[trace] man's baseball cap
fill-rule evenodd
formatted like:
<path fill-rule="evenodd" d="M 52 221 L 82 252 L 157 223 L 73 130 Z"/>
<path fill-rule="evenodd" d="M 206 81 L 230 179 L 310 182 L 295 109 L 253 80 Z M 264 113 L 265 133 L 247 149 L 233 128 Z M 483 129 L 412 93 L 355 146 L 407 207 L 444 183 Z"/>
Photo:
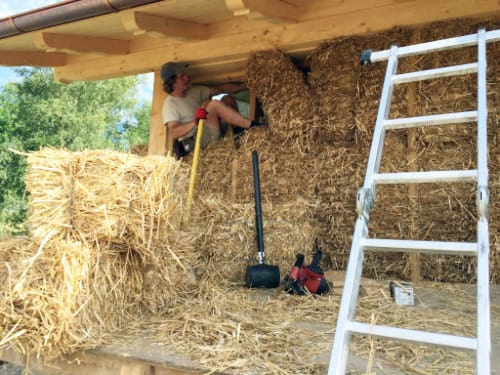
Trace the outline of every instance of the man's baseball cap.
<path fill-rule="evenodd" d="M 186 69 L 188 66 L 188 64 L 170 62 L 166 62 L 161 68 L 161 76 L 164 81 L 171 77 L 181 73 L 184 73 Z"/>

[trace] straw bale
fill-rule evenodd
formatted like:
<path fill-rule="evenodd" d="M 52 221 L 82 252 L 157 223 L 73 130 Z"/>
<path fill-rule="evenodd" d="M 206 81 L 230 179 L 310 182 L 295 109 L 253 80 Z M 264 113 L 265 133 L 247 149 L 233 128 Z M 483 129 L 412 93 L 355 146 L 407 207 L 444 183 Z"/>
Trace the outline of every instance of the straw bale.
<path fill-rule="evenodd" d="M 366 132 L 374 122 L 356 118 L 360 111 L 357 111 L 358 106 L 369 105 L 371 103 L 361 103 L 367 100 L 361 92 L 370 89 L 379 92 L 379 88 L 373 86 L 371 77 L 366 75 L 366 69 L 360 66 L 359 59 L 361 51 L 367 48 L 386 48 L 387 44 L 395 37 L 406 39 L 407 29 L 397 29 L 378 34 L 374 37 L 361 37 L 341 38 L 326 42 L 313 51 L 308 58 L 311 67 L 310 80 L 311 89 L 314 100 L 315 110 L 321 124 L 319 127 L 318 136 L 334 144 L 344 145 L 365 141 L 364 136 L 372 136 Z M 383 67 L 376 71 L 383 75 Z M 373 115 L 375 111 L 368 111 L 368 115 Z"/>
<path fill-rule="evenodd" d="M 143 257 L 154 256 L 153 243 L 167 243 L 173 239 L 175 231 L 181 220 L 188 175 L 186 167 L 171 157 L 152 156 L 143 158 L 133 155 L 106 150 L 71 152 L 46 148 L 28 155 L 29 171 L 26 177 L 27 189 L 30 193 L 30 210 L 29 217 L 30 237 L 37 241 L 41 241 L 50 233 L 51 239 L 60 239 L 68 236 L 90 242 L 98 242 L 102 244 L 119 241 L 132 245 Z"/>
<path fill-rule="evenodd" d="M 201 152 L 195 195 L 202 197 L 206 195 L 217 194 L 223 195 L 228 202 L 248 203 L 254 201 L 252 151 L 257 150 L 259 157 L 259 170 L 261 191 L 263 199 L 278 203 L 286 202 L 297 197 L 310 196 L 315 184 L 307 185 L 302 184 L 310 177 L 310 163 L 318 164 L 318 160 L 303 147 L 303 143 L 299 142 L 282 146 L 270 130 L 266 128 L 255 128 L 245 133 L 238 142 L 236 149 L 226 140 L 212 144 Z M 187 157 L 186 162 L 191 164 L 191 159 Z"/>
<path fill-rule="evenodd" d="M 100 248 L 87 246 L 83 243 L 69 240 L 49 241 L 39 244 L 28 239 L 12 240 L 0 241 L 0 254 L 6 259 L 5 254 L 10 254 L 8 260 L 3 258 L 0 289 L 4 303 L 0 307 L 0 347 L 8 344 L 27 356 L 34 354 L 48 360 L 84 349 L 93 348 L 105 341 L 110 334 L 148 312 L 159 313 L 186 299 L 193 294 L 193 280 L 189 280 L 189 273 L 185 264 L 191 255 L 185 256 L 180 249 L 175 252 L 170 248 L 157 249 L 157 263 L 147 263 L 134 251 L 112 246 Z"/>
<path fill-rule="evenodd" d="M 20 352 L 27 355 L 32 354 L 43 355 L 47 360 L 66 352 L 72 352 L 75 347 L 81 348 L 90 345 L 95 345 L 98 340 L 94 332 L 86 330 L 85 323 L 80 320 L 82 311 L 88 301 L 88 290 L 84 285 L 92 266 L 92 250 L 77 242 L 67 241 L 47 243 L 38 245 L 31 241 L 22 239 L 5 241 L 0 242 L 0 253 L 11 252 L 11 260 L 2 264 L 3 270 L 1 283 L 2 299 L 5 303 L 0 306 L 1 345 L 11 344 Z"/>
<path fill-rule="evenodd" d="M 257 253 L 258 249 L 256 240 L 255 213 L 255 205 L 251 203 L 242 203 L 224 204 L 223 196 L 202 197 L 196 201 L 196 221 L 194 225 L 203 233 L 203 238 L 197 246 L 204 259 L 205 266 L 197 270 L 207 277 L 217 279 L 220 284 L 231 283 L 243 284 L 246 266 L 257 264 Z M 317 233 L 315 223 L 311 215 L 311 207 L 315 204 L 301 199 L 298 199 L 279 204 L 267 202 L 262 202 L 262 211 L 264 248 L 266 256 L 266 263 L 279 266 L 282 275 L 289 271 L 295 260 L 295 254 L 300 253 L 305 254 L 308 261 L 312 256 L 313 246 Z"/>
<path fill-rule="evenodd" d="M 176 242 L 170 245 L 157 246 L 156 251 L 158 260 L 154 262 L 144 262 L 140 264 L 139 272 L 143 275 L 142 293 L 140 299 L 141 304 L 148 312 L 160 314 L 166 311 L 176 305 L 180 302 L 190 298 L 197 288 L 196 284 L 197 282 L 196 271 L 200 269 L 205 264 L 205 260 L 202 255 L 197 249 L 198 237 L 186 231 L 180 233 Z"/>
<path fill-rule="evenodd" d="M 260 52 L 251 55 L 247 63 L 247 86 L 255 91 L 256 96 L 261 100 L 265 113 L 267 113 L 270 129 L 275 136 L 283 141 L 308 135 L 314 125 L 311 94 L 305 81 L 304 74 L 297 69 L 289 57 L 280 50 Z"/>
<path fill-rule="evenodd" d="M 159 313 L 193 294 L 194 270 L 201 258 L 193 249 L 198 240 L 197 233 L 180 227 L 187 188 L 187 167 L 172 158 L 152 157 L 140 158 L 134 155 L 105 151 L 85 151 L 72 153 L 64 150 L 45 149 L 27 155 L 30 170 L 26 178 L 30 195 L 30 239 L 0 241 L 4 270 L 1 290 L 6 302 L 0 309 L 2 345 L 10 343 L 23 354 L 35 353 L 48 359 L 98 345 L 105 336 L 146 312 Z"/>

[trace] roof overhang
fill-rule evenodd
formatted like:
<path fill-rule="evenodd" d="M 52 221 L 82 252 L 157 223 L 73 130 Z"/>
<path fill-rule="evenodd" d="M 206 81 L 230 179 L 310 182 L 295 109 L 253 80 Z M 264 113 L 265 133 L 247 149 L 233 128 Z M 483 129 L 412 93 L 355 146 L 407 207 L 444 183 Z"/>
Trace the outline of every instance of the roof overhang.
<path fill-rule="evenodd" d="M 357 1 L 329 0 L 174 0 L 149 1 L 102 0 L 103 4 L 116 3 L 110 11 L 99 14 L 84 11 L 85 18 L 70 20 L 64 6 L 84 7 L 100 1 L 72 0 L 30 12 L 31 17 L 51 17 L 52 23 L 33 30 L 28 28 L 0 40 L 0 66 L 54 66 L 56 79 L 63 82 L 82 80 L 96 80 L 150 72 L 159 69 L 165 61 L 182 61 L 190 64 L 190 72 L 196 82 L 210 83 L 243 79 L 247 57 L 253 52 L 278 48 L 294 56 L 303 56 L 326 40 L 357 34 L 363 34 L 387 29 L 397 25 L 412 25 L 454 18 L 500 15 L 498 0 L 361 0 Z M 2 29 L 0 19 L 0 38 Z"/>

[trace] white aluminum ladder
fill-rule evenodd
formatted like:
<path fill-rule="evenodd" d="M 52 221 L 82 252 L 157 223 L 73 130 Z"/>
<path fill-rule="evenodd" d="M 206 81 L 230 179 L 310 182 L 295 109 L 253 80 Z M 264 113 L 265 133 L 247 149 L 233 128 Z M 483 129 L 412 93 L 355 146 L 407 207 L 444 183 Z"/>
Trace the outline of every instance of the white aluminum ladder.
<path fill-rule="evenodd" d="M 475 34 L 401 47 L 392 46 L 390 50 L 375 52 L 365 51 L 362 56 L 361 63 L 388 60 L 386 73 L 363 187 L 357 193 L 356 209 L 358 214 L 355 226 L 329 367 L 328 375 L 342 375 L 346 371 L 351 335 L 355 334 L 423 344 L 437 345 L 452 348 L 476 351 L 476 366 L 478 375 L 490 375 L 490 346 L 489 277 L 488 182 L 487 149 L 486 43 L 500 40 L 500 30 L 486 32 L 483 28 Z M 383 251 L 412 252 L 447 255 L 477 256 L 477 336 L 473 338 L 362 323 L 354 320 L 356 306 L 365 251 Z M 376 239 L 368 237 L 369 212 L 375 202 L 375 185 L 381 184 L 436 183 L 466 181 L 477 183 L 476 201 L 478 214 L 477 231 L 477 243 L 429 241 Z M 460 170 L 392 173 L 379 173 L 384 139 L 386 130 L 460 123 L 477 121 L 477 170 Z M 459 112 L 398 119 L 389 119 L 390 108 L 393 86 L 397 84 L 477 72 L 478 81 L 477 90 L 478 103 L 476 111 Z M 478 51 L 477 63 L 466 64 L 401 74 L 397 74 L 398 58 L 475 45 Z"/>

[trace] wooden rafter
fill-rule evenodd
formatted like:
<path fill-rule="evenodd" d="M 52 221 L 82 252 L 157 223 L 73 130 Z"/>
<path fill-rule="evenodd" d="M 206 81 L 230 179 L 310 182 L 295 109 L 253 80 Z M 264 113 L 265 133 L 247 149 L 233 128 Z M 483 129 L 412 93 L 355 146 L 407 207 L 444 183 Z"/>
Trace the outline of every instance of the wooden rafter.
<path fill-rule="evenodd" d="M 207 25 L 158 16 L 134 11 L 129 11 L 122 14 L 122 23 L 125 29 L 137 36 L 138 35 L 147 34 L 148 36 L 159 37 L 169 37 L 181 40 L 202 40 L 207 39 L 208 33 L 208 29 Z"/>
<path fill-rule="evenodd" d="M 95 37 L 71 34 L 64 34 L 44 32 L 38 32 L 33 35 L 34 44 L 38 48 L 50 52 L 63 52 L 79 54 L 84 53 L 93 53 L 109 55 L 124 55 L 129 53 L 129 42 L 125 40 L 121 40 L 99 37 Z"/>
<path fill-rule="evenodd" d="M 14 51 L 2 50 L 0 54 L 0 65 L 9 66 L 23 66 L 46 67 L 56 67 L 66 65 L 66 54 L 62 53 L 58 53 L 34 52 Z"/>
<path fill-rule="evenodd" d="M 232 11 L 235 16 L 246 16 L 249 18 L 266 18 L 273 22 L 279 22 L 296 21 L 298 13 L 297 8 L 295 5 L 284 2 L 280 0 L 225 0 L 227 8 Z"/>

